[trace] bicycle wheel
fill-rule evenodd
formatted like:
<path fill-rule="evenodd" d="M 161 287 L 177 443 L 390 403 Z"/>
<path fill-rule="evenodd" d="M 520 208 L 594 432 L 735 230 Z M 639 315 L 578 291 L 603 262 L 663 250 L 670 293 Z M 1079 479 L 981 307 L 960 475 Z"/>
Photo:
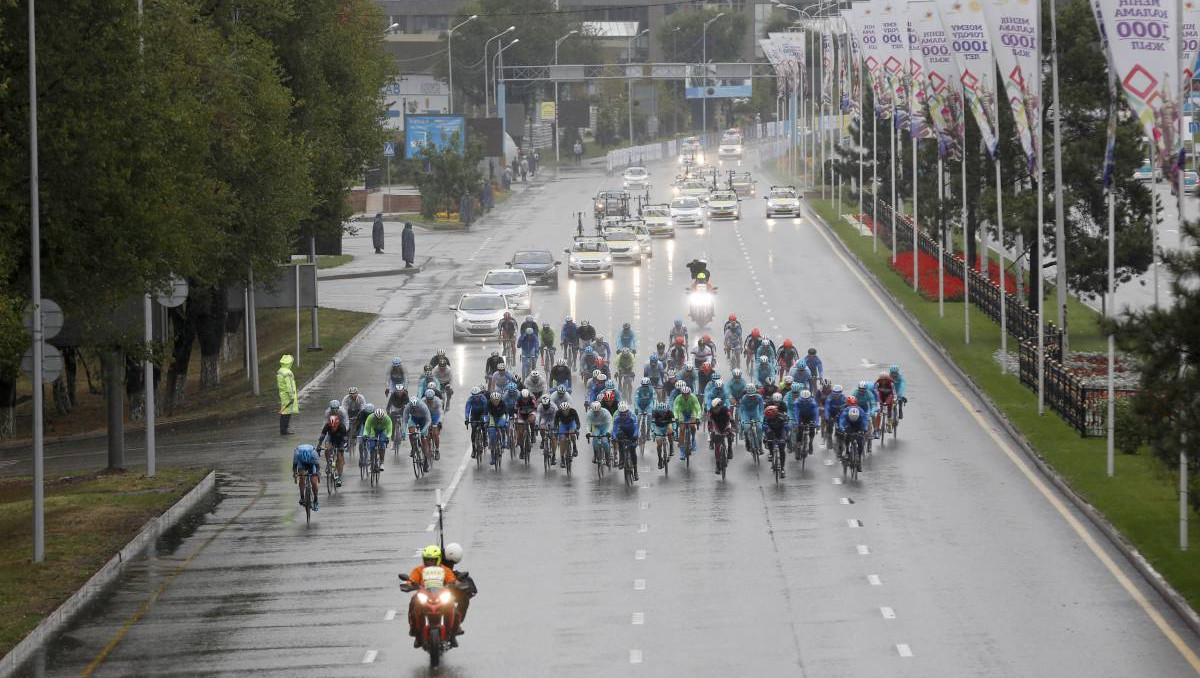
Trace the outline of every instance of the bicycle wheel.
<path fill-rule="evenodd" d="M 301 484 L 301 500 L 306 513 L 306 524 L 311 523 L 311 507 L 312 503 L 311 496 L 311 482 L 308 475 L 303 475 L 300 480 Z"/>
<path fill-rule="evenodd" d="M 563 443 L 561 452 L 563 456 L 564 464 L 567 476 L 570 477 L 572 474 L 572 470 L 574 454 L 574 450 L 571 438 L 566 436 Z"/>
<path fill-rule="evenodd" d="M 604 471 L 604 461 L 601 449 L 598 443 L 593 443 L 593 449 L 594 463 L 597 470 L 598 479 L 602 479 Z"/>
<path fill-rule="evenodd" d="M 420 442 L 418 441 L 413 444 L 412 461 L 415 478 L 419 480 L 423 474 L 424 466 L 424 457 Z"/>
<path fill-rule="evenodd" d="M 722 481 L 724 481 L 726 477 L 726 472 L 727 464 L 726 453 L 724 443 L 725 436 L 722 435 L 717 437 L 717 441 L 714 447 L 716 451 L 717 461 Z M 757 455 L 755 458 L 757 463 Z"/>
<path fill-rule="evenodd" d="M 780 478 L 784 465 L 784 456 L 787 452 L 782 449 L 776 444 L 775 446 L 773 460 L 773 469 L 776 483 L 780 482 Z"/>

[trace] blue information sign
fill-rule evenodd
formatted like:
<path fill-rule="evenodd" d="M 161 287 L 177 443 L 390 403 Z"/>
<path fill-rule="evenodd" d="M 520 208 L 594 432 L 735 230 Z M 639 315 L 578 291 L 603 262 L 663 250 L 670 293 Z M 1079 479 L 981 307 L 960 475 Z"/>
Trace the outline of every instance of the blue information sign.
<path fill-rule="evenodd" d="M 465 116 L 459 115 L 405 115 L 406 157 L 414 157 L 424 145 L 431 144 L 440 149 L 449 146 L 452 136 L 457 132 L 457 151 L 461 154 L 464 148 L 466 135 Z"/>

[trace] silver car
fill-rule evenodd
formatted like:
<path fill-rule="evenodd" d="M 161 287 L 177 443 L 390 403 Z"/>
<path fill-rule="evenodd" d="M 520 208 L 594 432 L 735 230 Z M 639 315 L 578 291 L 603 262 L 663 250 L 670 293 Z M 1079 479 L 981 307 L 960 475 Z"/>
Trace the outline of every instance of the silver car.
<path fill-rule="evenodd" d="M 454 340 L 473 338 L 494 339 L 498 337 L 498 326 L 505 313 L 511 310 L 503 295 L 492 293 L 464 293 L 457 304 L 448 307 L 455 313 L 452 325 L 452 335 Z"/>
<path fill-rule="evenodd" d="M 607 276 L 611 277 L 613 270 L 613 257 L 607 242 L 602 238 L 590 237 L 576 238 L 572 247 L 564 250 L 568 255 L 568 277 L 573 277 L 580 274 L 597 274 L 602 277 Z"/>
<path fill-rule="evenodd" d="M 476 283 L 482 292 L 500 294 L 505 297 L 510 307 L 517 309 L 530 309 L 532 305 L 531 292 L 525 273 L 520 269 L 510 268 L 489 270 L 481 282 Z"/>
<path fill-rule="evenodd" d="M 622 228 L 606 231 L 605 238 L 614 261 L 624 261 L 641 266 L 642 256 L 641 246 L 634 231 Z"/>
<path fill-rule="evenodd" d="M 691 196 L 678 196 L 670 204 L 670 212 L 673 222 L 676 226 L 685 225 L 693 225 L 703 227 L 705 222 L 705 217 L 703 207 L 699 199 Z"/>

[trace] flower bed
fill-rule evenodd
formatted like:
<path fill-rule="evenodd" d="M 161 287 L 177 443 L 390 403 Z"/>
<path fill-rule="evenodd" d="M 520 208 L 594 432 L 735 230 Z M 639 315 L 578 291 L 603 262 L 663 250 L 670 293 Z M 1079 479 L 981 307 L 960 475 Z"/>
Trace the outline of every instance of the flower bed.
<path fill-rule="evenodd" d="M 919 252 L 918 267 L 919 271 L 918 290 L 922 297 L 931 300 L 938 300 L 939 278 L 938 272 L 939 266 L 938 258 Z M 912 284 L 913 254 L 910 250 L 898 254 L 895 261 L 890 263 L 891 267 L 910 285 Z M 963 284 L 961 278 L 947 274 L 944 280 L 944 299 L 950 301 L 961 301 L 963 297 Z"/>
<path fill-rule="evenodd" d="M 999 264 L 996 260 L 988 259 L 988 277 L 993 284 L 999 285 L 1001 273 Z M 1005 271 L 1004 276 L 1004 282 L 1006 291 L 1010 294 L 1016 294 L 1016 276 L 1010 271 Z M 973 267 L 977 272 L 981 272 L 980 260 L 977 257 Z M 961 253 L 958 253 L 953 256 L 960 261 L 964 258 Z"/>

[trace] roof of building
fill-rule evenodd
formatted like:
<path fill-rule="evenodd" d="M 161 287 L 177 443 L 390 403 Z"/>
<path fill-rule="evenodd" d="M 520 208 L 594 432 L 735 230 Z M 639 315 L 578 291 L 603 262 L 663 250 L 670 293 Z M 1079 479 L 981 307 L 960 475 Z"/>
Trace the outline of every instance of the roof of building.
<path fill-rule="evenodd" d="M 620 21 L 613 22 L 595 21 L 582 22 L 582 33 L 600 38 L 631 38 L 639 34 L 639 23 L 635 21 L 624 22 Z"/>

